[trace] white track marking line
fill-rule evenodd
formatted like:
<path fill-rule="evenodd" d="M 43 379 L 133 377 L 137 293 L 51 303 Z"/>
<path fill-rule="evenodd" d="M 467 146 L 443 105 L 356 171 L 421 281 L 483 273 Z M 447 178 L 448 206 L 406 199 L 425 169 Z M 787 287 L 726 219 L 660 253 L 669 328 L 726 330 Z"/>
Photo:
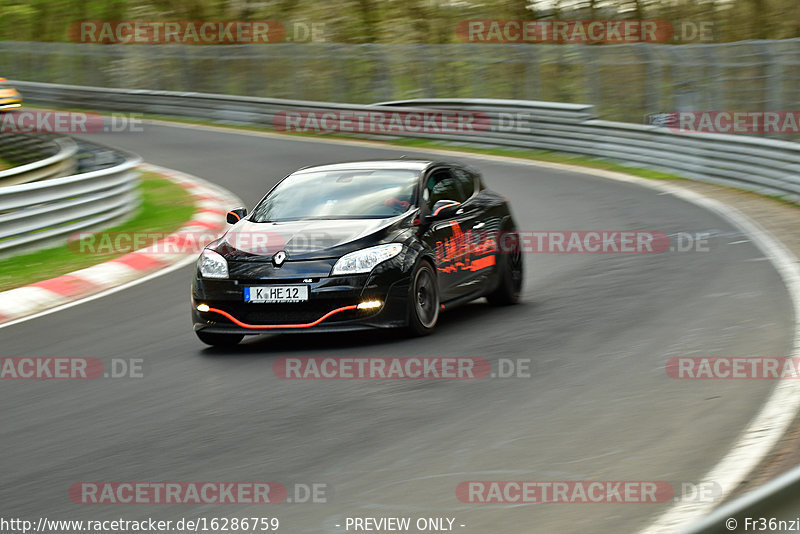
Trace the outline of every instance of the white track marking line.
<path fill-rule="evenodd" d="M 195 262 L 196 258 L 193 256 L 188 256 L 182 261 L 145 276 L 118 286 L 108 289 L 87 297 L 71 302 L 34 314 L 9 321 L 0 325 L 0 329 L 24 322 L 70 308 L 74 306 L 95 300 L 137 285 L 171 272 Z M 187 296 L 188 294 L 188 285 L 187 287 Z"/>

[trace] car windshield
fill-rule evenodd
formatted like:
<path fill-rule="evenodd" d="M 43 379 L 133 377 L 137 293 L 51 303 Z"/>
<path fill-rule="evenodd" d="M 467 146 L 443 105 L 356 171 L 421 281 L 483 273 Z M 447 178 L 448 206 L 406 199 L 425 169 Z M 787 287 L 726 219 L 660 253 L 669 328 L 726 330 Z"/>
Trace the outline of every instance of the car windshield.
<path fill-rule="evenodd" d="M 306 172 L 290 176 L 278 185 L 254 210 L 251 220 L 255 222 L 274 222 L 303 219 L 387 218 L 404 213 L 412 206 L 419 173 L 409 169 L 380 169 L 376 170 L 346 170 Z"/>

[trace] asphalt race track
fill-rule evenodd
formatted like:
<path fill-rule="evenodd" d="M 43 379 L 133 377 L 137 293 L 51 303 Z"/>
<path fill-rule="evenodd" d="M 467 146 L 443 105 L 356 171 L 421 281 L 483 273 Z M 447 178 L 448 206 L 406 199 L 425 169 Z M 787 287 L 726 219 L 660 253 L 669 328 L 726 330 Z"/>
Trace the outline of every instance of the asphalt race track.
<path fill-rule="evenodd" d="M 586 175 L 455 156 L 481 169 L 489 185 L 509 198 L 522 230 L 653 230 L 667 232 L 712 232 L 707 252 L 648 254 L 527 254 L 524 302 L 511 308 L 492 308 L 483 301 L 443 314 L 435 336 L 408 340 L 400 334 L 264 335 L 231 350 L 206 349 L 191 332 L 189 304 L 190 266 L 115 294 L 0 330 L 2 356 L 71 356 L 144 359 L 144 378 L 52 381 L 4 380 L 0 385 L 2 451 L 0 497 L 4 516 L 59 519 L 279 517 L 283 533 L 344 532 L 345 517 L 455 517 L 455 531 L 467 533 L 575 532 L 635 533 L 667 509 L 671 504 L 570 504 L 510 505 L 462 503 L 455 496 L 458 483 L 470 480 L 611 480 L 696 482 L 723 456 L 771 391 L 774 381 L 673 380 L 664 370 L 667 359 L 677 356 L 786 356 L 791 346 L 792 311 L 786 291 L 770 261 L 728 221 L 671 195 Z M 419 155 L 409 150 L 310 142 L 147 124 L 143 133 L 93 135 L 91 139 L 137 152 L 148 162 L 194 174 L 230 189 L 251 207 L 276 180 L 300 166 L 337 161 Z M 530 360 L 531 377 L 465 381 L 427 380 L 279 380 L 271 365 L 280 356 L 473 356 Z M 69 500 L 68 488 L 77 481 L 278 481 L 289 487 L 295 484 L 328 484 L 327 504 L 229 505 L 76 505 Z"/>

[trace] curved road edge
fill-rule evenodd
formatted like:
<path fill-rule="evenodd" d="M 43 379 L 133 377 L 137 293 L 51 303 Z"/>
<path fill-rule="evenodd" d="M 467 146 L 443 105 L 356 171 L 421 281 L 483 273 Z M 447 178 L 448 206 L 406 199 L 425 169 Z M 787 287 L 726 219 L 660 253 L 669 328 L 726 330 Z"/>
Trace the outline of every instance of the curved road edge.
<path fill-rule="evenodd" d="M 800 408 L 800 380 L 782 380 L 777 383 L 771 394 L 755 417 L 747 425 L 729 451 L 703 478 L 701 484 L 715 482 L 723 489 L 719 499 L 724 502 L 756 469 L 789 430 Z M 592 174 L 649 187 L 677 197 L 704 208 L 728 220 L 743 231 L 764 254 L 779 273 L 792 303 L 794 330 L 790 357 L 800 357 L 800 263 L 794 253 L 782 242 L 756 222 L 731 206 L 676 184 L 661 183 L 608 171 L 599 171 Z M 653 523 L 638 534 L 664 534 L 688 527 L 711 512 L 717 503 L 681 501 L 665 512 Z"/>
<path fill-rule="evenodd" d="M 196 261 L 197 251 L 165 253 L 159 249 L 167 249 L 166 243 L 179 243 L 195 239 L 200 234 L 207 243 L 211 236 L 219 236 L 226 227 L 225 214 L 230 207 L 242 204 L 241 200 L 231 192 L 198 177 L 170 169 L 144 163 L 139 165 L 139 169 L 156 173 L 185 189 L 194 199 L 195 211 L 191 219 L 178 230 L 152 246 L 134 251 L 109 261 L 65 274 L 61 276 L 5 291 L 0 293 L 0 328 L 25 321 L 107 295 L 172 271 Z"/>

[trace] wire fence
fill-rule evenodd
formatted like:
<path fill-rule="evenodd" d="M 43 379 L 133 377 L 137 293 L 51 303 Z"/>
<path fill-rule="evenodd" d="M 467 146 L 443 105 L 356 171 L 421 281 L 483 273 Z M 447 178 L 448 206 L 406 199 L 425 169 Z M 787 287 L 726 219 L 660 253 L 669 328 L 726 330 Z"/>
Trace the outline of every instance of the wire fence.
<path fill-rule="evenodd" d="M 601 118 L 642 123 L 647 114 L 691 109 L 763 111 L 796 109 L 800 101 L 800 38 L 777 41 L 749 41 L 722 44 L 672 45 L 643 43 L 616 45 L 527 45 L 485 44 L 348 45 L 331 43 L 197 46 L 189 45 L 107 45 L 0 41 L 0 75 L 13 79 L 88 86 L 197 92 L 366 104 L 390 100 L 418 98 L 504 98 L 594 104 Z"/>

